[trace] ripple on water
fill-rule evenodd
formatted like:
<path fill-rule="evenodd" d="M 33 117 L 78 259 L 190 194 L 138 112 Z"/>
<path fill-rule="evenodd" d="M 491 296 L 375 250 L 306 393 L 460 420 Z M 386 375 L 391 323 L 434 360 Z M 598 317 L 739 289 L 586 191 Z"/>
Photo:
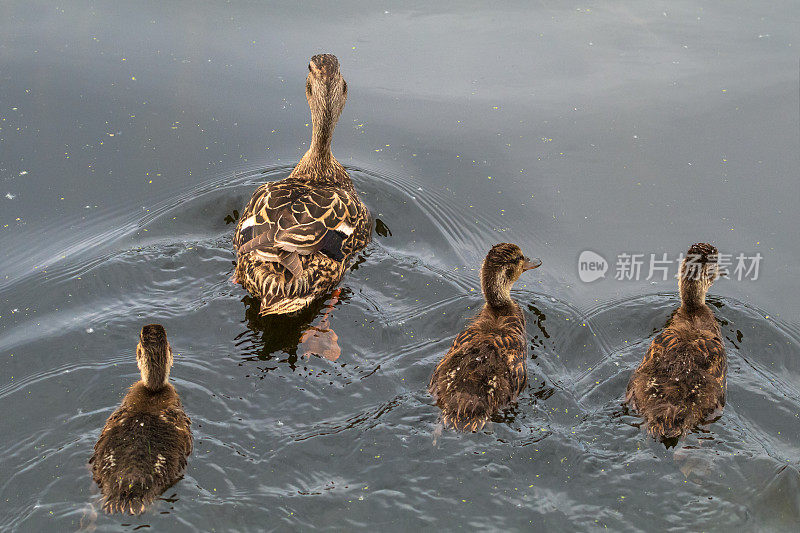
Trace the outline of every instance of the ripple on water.
<path fill-rule="evenodd" d="M 546 267 L 523 278 L 514 294 L 527 315 L 530 350 L 529 385 L 516 405 L 499 414 L 485 430 L 475 434 L 437 433 L 438 412 L 425 390 L 431 371 L 456 334 L 481 305 L 477 267 L 487 247 L 506 237 L 498 220 L 473 215 L 451 194 L 426 188 L 404 177 L 350 168 L 358 189 L 382 226 L 345 280 L 329 322 L 338 335 L 343 355 L 336 361 L 304 356 L 298 344 L 302 330 L 319 321 L 324 302 L 292 318 L 258 318 L 256 303 L 228 281 L 234 264 L 230 241 L 235 215 L 258 183 L 287 175 L 288 166 L 215 179 L 142 211 L 112 213 L 97 227 L 83 227 L 67 253 L 47 252 L 56 259 L 41 272 L 16 279 L 2 289 L 9 302 L 23 310 L 7 320 L 0 346 L 9 380 L 0 387 L 0 399 L 14 407 L 0 443 L 3 477 L 0 494 L 8 510 L 0 528 L 33 530 L 77 526 L 89 517 L 99 529 L 182 526 L 189 528 L 331 527 L 365 528 L 388 522 L 411 527 L 447 527 L 454 511 L 473 527 L 491 529 L 540 528 L 638 530 L 704 527 L 708 524 L 745 529 L 755 521 L 781 529 L 799 519 L 797 500 L 799 334 L 738 301 L 712 298 L 729 354 L 728 403 L 721 419 L 670 451 L 646 438 L 621 403 L 628 378 L 652 339 L 677 305 L 675 294 L 657 294 L 603 305 L 584 313 L 547 295 Z M 90 515 L 99 497 L 86 464 L 99 430 L 137 374 L 133 351 L 142 322 L 163 321 L 176 354 L 173 380 L 193 421 L 195 448 L 184 479 L 166 493 L 154 511 L 133 520 Z"/>

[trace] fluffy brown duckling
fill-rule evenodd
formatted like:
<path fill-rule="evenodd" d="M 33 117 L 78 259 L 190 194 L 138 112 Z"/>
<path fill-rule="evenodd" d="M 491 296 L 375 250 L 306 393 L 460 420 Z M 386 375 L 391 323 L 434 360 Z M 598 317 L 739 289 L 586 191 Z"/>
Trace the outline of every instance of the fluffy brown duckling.
<path fill-rule="evenodd" d="M 257 189 L 239 219 L 233 241 L 237 254 L 237 262 L 233 281 L 240 284 L 253 296 L 261 300 L 260 315 L 291 313 L 301 310 L 332 290 L 341 280 L 352 257 L 370 242 L 372 227 L 370 213 L 358 197 L 348 173 L 331 152 L 332 134 L 347 99 L 347 85 L 341 74 L 337 58 L 329 53 L 311 57 L 306 84 L 306 94 L 311 112 L 313 127 L 310 147 L 288 178 L 264 184 Z"/>
<path fill-rule="evenodd" d="M 429 391 L 442 411 L 442 422 L 459 430 L 479 431 L 494 413 L 515 400 L 526 384 L 526 335 L 524 314 L 518 304 L 511 298 L 510 289 L 523 272 L 540 266 L 542 261 L 525 257 L 517 244 L 501 243 L 492 247 L 481 266 L 481 286 L 486 303 L 467 328 L 456 337 L 451 348 L 438 363 L 430 380 Z"/>
<path fill-rule="evenodd" d="M 681 304 L 666 326 L 653 340 L 642 362 L 634 372 L 627 387 L 626 402 L 635 409 L 644 420 L 649 434 L 662 441 L 681 438 L 697 426 L 711 420 L 720 413 L 725 403 L 726 381 L 726 356 L 720 328 L 712 311 L 705 302 L 707 292 L 719 275 L 717 250 L 712 244 L 698 243 L 691 246 L 680 267 L 679 284 Z"/>
<path fill-rule="evenodd" d="M 104 511 L 139 514 L 165 490 L 180 479 L 186 466 L 186 459 L 193 449 L 193 441 L 189 419 L 184 411 L 176 390 L 168 381 L 173 355 L 163 327 L 157 324 L 143 326 L 137 348 L 137 363 L 141 373 L 141 380 L 132 385 L 119 408 L 109 417 L 94 448 L 94 453 L 90 459 L 94 481 L 100 486 L 104 501 Z"/>

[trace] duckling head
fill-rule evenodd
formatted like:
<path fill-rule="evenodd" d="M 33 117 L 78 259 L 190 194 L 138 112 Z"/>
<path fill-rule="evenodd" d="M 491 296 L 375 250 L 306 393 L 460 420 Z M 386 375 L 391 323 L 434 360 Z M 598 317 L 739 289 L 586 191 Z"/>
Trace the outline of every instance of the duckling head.
<path fill-rule="evenodd" d="M 306 95 L 311 111 L 313 127 L 312 148 L 319 150 L 324 150 L 329 148 L 334 127 L 345 105 L 347 97 L 347 84 L 340 73 L 338 59 L 333 54 L 320 54 L 312 57 L 308 65 L 309 72 L 306 83 Z"/>
<path fill-rule="evenodd" d="M 481 268 L 481 285 L 484 296 L 489 306 L 500 307 L 513 303 L 509 292 L 513 285 L 523 272 L 539 267 L 543 263 L 538 258 L 531 259 L 525 256 L 517 245 L 509 243 L 501 243 L 493 246 L 486 256 Z"/>
<path fill-rule="evenodd" d="M 140 334 L 140 340 L 137 346 L 137 364 L 140 370 L 142 382 L 150 391 L 158 391 L 167 384 L 173 360 L 173 355 L 167 339 L 165 329 L 160 324 L 151 324 L 143 327 Z"/>
<path fill-rule="evenodd" d="M 689 308 L 705 305 L 705 298 L 708 291 L 714 282 L 719 277 L 718 252 L 716 247 L 707 243 L 696 243 L 691 246 L 681 264 L 679 276 L 679 289 L 683 305 Z"/>

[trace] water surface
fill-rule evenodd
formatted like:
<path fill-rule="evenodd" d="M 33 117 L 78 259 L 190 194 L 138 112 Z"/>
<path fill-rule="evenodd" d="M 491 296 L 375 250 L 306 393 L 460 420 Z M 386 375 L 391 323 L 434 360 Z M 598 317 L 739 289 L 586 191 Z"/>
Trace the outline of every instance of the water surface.
<path fill-rule="evenodd" d="M 128 531 L 145 526 L 161 531 L 481 529 L 781 531 L 799 521 L 800 341 L 797 240 L 800 152 L 797 53 L 800 15 L 794 2 L 673 2 L 663 7 L 618 0 L 607 4 L 515 2 L 489 8 L 477 3 L 291 4 L 147 4 L 7 2 L 0 7 L 0 400 L 5 409 L 0 447 L 0 529 L 14 531 L 75 530 Z M 343 350 L 337 362 L 301 356 L 300 332 L 320 319 L 320 306 L 290 319 L 259 319 L 243 291 L 232 283 L 231 216 L 261 182 L 285 177 L 307 148 L 310 119 L 302 88 L 309 56 L 323 51 L 338 54 L 350 97 L 335 134 L 334 153 L 347 166 L 362 197 L 384 226 L 348 275 L 330 320 Z M 725 252 L 763 255 L 758 280 L 721 279 L 709 299 L 722 326 L 729 357 L 728 403 L 721 419 L 673 450 L 648 440 L 620 404 L 628 377 L 678 302 L 674 280 L 614 280 L 614 260 L 620 252 L 676 255 L 701 239 Z M 195 446 L 186 474 L 149 513 L 134 519 L 96 515 L 99 497 L 86 464 L 102 425 L 137 376 L 134 350 L 140 326 L 163 322 L 177 355 L 172 379 L 194 424 Z M 518 282 L 514 295 L 526 311 L 530 342 L 529 389 L 480 434 L 436 433 L 438 413 L 424 389 L 434 365 L 481 302 L 476 268 L 490 245 L 510 240 L 545 263 Z M 597 251 L 612 263 L 605 279 L 581 283 L 576 260 L 583 250 Z"/>

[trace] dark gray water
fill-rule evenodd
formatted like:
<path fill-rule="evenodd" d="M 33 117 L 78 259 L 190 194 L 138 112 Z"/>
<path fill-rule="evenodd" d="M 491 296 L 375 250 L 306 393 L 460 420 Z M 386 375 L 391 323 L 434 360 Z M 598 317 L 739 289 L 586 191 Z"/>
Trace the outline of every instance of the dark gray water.
<path fill-rule="evenodd" d="M 800 9 L 789 2 L 548 2 L 508 4 L 420 3 L 270 4 L 7 2 L 0 4 L 0 403 L 0 530 L 9 531 L 132 530 L 146 525 L 157 531 L 525 529 L 567 531 L 780 531 L 795 529 L 800 516 L 800 322 L 798 214 L 800 154 L 798 83 Z M 231 215 L 261 182 L 285 177 L 308 146 L 310 118 L 302 89 L 309 56 L 322 51 L 338 54 L 350 96 L 335 136 L 334 153 L 348 167 L 361 196 L 392 234 L 378 235 L 343 282 L 344 296 L 330 317 L 344 354 L 335 362 L 299 357 L 298 336 L 319 318 L 317 309 L 291 319 L 258 319 L 241 289 L 232 285 Z M 673 268 L 666 279 L 614 280 L 618 254 L 677 255 L 698 240 L 713 241 L 723 253 L 763 256 L 757 279 L 720 279 L 710 298 L 722 326 L 729 356 L 728 403 L 720 420 L 672 450 L 646 439 L 620 405 L 628 376 L 677 303 Z M 476 268 L 491 243 L 512 240 L 545 264 L 519 281 L 515 295 L 527 312 L 530 342 L 529 387 L 518 403 L 480 434 L 436 433 L 438 413 L 424 390 L 433 366 L 480 302 Z M 140 326 L 163 322 L 176 352 L 173 380 L 193 421 L 195 448 L 185 475 L 148 514 L 135 518 L 95 516 L 99 497 L 86 464 L 102 424 L 138 376 L 133 353 Z M 592 249 L 610 263 L 604 280 L 579 281 L 578 255 Z"/>

